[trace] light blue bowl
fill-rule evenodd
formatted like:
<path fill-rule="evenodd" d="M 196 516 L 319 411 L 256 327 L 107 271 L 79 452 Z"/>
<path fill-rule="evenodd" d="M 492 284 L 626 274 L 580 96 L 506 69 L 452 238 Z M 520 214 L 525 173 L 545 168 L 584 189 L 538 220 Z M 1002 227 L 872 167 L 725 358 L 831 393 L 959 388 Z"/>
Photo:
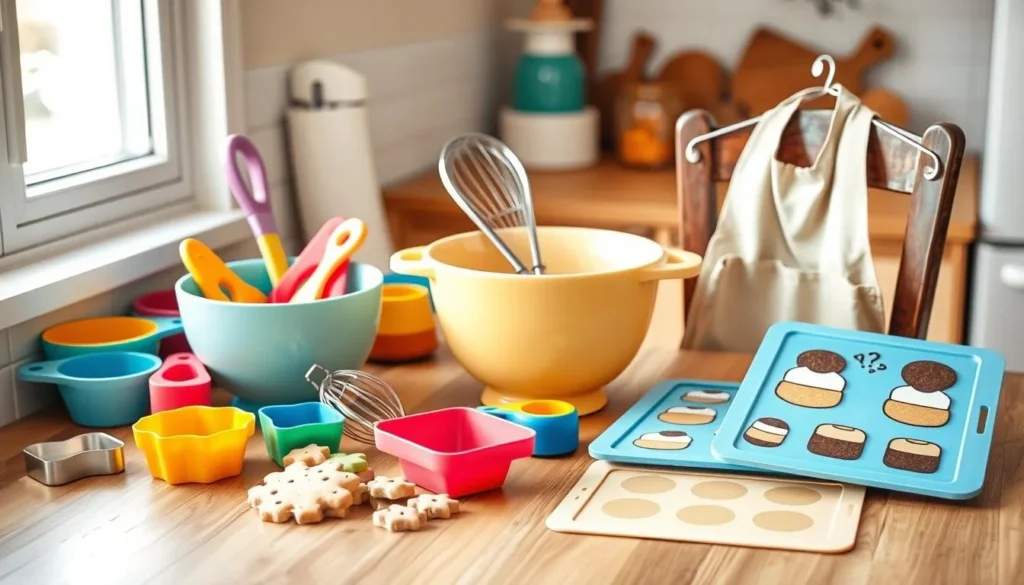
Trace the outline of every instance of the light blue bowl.
<path fill-rule="evenodd" d="M 330 370 L 361 368 L 369 355 L 376 335 L 380 315 L 383 274 L 371 265 L 352 262 L 349 269 L 346 295 L 304 303 L 272 304 L 245 304 L 209 300 L 202 296 L 190 274 L 176 281 L 175 290 L 185 334 L 194 354 L 204 363 L 213 376 L 216 385 L 224 388 L 241 400 L 237 406 L 250 410 L 263 406 L 314 401 L 319 399 L 317 389 L 304 378 L 313 363 Z M 268 294 L 271 288 L 264 261 L 255 259 L 227 263 L 241 279 Z"/>
<path fill-rule="evenodd" d="M 160 367 L 162 360 L 155 355 L 135 352 L 108 352 L 87 354 L 65 359 L 31 363 L 21 366 L 18 371 L 19 378 L 26 381 L 56 384 L 72 420 L 79 425 L 87 427 L 112 427 L 132 424 L 150 412 L 148 380 L 150 376 Z"/>

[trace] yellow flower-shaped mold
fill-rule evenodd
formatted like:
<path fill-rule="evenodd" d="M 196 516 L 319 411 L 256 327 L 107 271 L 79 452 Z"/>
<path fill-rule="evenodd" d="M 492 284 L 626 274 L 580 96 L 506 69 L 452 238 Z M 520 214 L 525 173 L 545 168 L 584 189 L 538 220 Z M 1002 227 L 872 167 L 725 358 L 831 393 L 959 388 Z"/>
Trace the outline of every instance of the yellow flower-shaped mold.
<path fill-rule="evenodd" d="M 145 455 L 151 475 L 173 485 L 187 483 L 210 483 L 241 473 L 247 441 L 255 433 L 255 415 L 233 407 L 190 406 L 177 409 L 159 412 L 139 419 L 132 427 L 135 443 Z"/>

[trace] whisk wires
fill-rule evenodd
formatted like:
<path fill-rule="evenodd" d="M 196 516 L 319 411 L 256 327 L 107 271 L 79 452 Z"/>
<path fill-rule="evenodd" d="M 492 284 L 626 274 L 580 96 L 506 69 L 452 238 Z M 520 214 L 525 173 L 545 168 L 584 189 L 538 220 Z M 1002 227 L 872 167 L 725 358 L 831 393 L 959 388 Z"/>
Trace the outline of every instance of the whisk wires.
<path fill-rule="evenodd" d="M 331 372 L 315 364 L 306 374 L 306 379 L 318 388 L 320 401 L 339 412 L 345 417 L 344 434 L 360 442 L 370 444 L 374 444 L 374 427 L 377 422 L 405 416 L 404 409 L 393 388 L 386 382 L 368 373 L 354 370 L 342 370 Z M 318 384 L 312 378 L 314 372 L 319 372 L 323 377 Z"/>
<path fill-rule="evenodd" d="M 439 163 L 439 170 L 442 181 L 453 199 L 495 245 L 518 274 L 530 272 L 494 231 L 504 228 L 527 227 L 533 259 L 532 273 L 543 274 L 537 240 L 531 190 L 525 169 L 512 151 L 500 141 L 487 135 L 474 133 L 460 136 L 452 140 L 443 149 Z"/>

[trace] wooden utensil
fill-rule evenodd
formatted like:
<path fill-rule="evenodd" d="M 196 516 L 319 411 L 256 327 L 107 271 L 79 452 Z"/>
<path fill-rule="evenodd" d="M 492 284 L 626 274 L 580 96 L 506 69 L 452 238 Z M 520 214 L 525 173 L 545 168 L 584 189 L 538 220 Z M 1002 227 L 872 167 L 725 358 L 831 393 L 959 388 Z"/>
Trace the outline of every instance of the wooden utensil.
<path fill-rule="evenodd" d="M 678 54 L 666 62 L 657 76 L 657 80 L 676 87 L 685 110 L 697 108 L 710 109 L 715 107 L 723 100 L 726 87 L 726 75 L 720 63 L 713 57 L 707 53 L 699 51 L 687 51 Z"/>
<path fill-rule="evenodd" d="M 732 99 L 745 116 L 754 116 L 763 113 L 794 93 L 815 84 L 809 73 L 810 64 L 821 52 L 807 48 L 778 34 L 758 30 L 750 43 L 732 80 Z M 837 66 L 835 80 L 854 93 L 860 93 L 862 77 L 866 69 L 891 56 L 896 45 L 890 34 L 879 26 L 870 31 L 853 54 L 844 58 L 835 59 Z M 805 108 L 823 107 L 820 100 L 810 100 L 804 104 Z"/>
<path fill-rule="evenodd" d="M 909 112 L 908 108 L 901 98 L 891 91 L 880 88 L 872 88 L 861 93 L 859 97 L 862 103 L 878 113 L 881 119 L 897 126 L 905 128 L 909 122 Z"/>
<path fill-rule="evenodd" d="M 631 54 L 627 65 L 623 70 L 606 75 L 597 87 L 593 101 L 600 111 L 602 123 L 602 142 L 607 146 L 613 145 L 615 132 L 614 115 L 616 98 L 623 87 L 629 84 L 638 82 L 642 79 L 648 62 L 656 47 L 656 41 L 654 37 L 643 31 L 634 34 Z"/>

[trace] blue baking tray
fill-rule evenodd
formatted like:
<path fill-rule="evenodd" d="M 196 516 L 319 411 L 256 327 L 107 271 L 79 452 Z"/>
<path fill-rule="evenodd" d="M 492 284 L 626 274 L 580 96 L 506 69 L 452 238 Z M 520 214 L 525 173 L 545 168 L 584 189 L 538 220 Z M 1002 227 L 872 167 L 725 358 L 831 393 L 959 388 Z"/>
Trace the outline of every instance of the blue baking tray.
<path fill-rule="evenodd" d="M 726 463 L 950 499 L 968 499 L 982 490 L 996 417 L 1005 363 L 1000 354 L 984 349 L 798 323 L 778 323 L 769 329 L 712 443 L 713 455 Z M 766 436 L 749 430 L 764 417 L 788 424 L 788 435 L 775 447 L 759 439 Z"/>
<path fill-rule="evenodd" d="M 666 380 L 656 385 L 590 444 L 589 452 L 592 457 L 615 462 L 676 467 L 705 468 L 750 472 L 750 468 L 724 462 L 712 456 L 710 448 L 711 442 L 727 411 L 732 404 L 739 384 L 735 382 L 715 382 L 696 380 Z M 658 450 L 638 446 L 635 442 L 645 436 L 663 431 L 682 432 L 691 439 L 687 448 L 674 450 Z M 708 408 L 716 412 L 713 421 L 703 424 L 679 424 L 662 421 L 658 417 L 674 407 Z M 728 394 L 728 400 L 721 403 L 698 402 L 686 399 L 688 394 L 704 390 Z"/>

